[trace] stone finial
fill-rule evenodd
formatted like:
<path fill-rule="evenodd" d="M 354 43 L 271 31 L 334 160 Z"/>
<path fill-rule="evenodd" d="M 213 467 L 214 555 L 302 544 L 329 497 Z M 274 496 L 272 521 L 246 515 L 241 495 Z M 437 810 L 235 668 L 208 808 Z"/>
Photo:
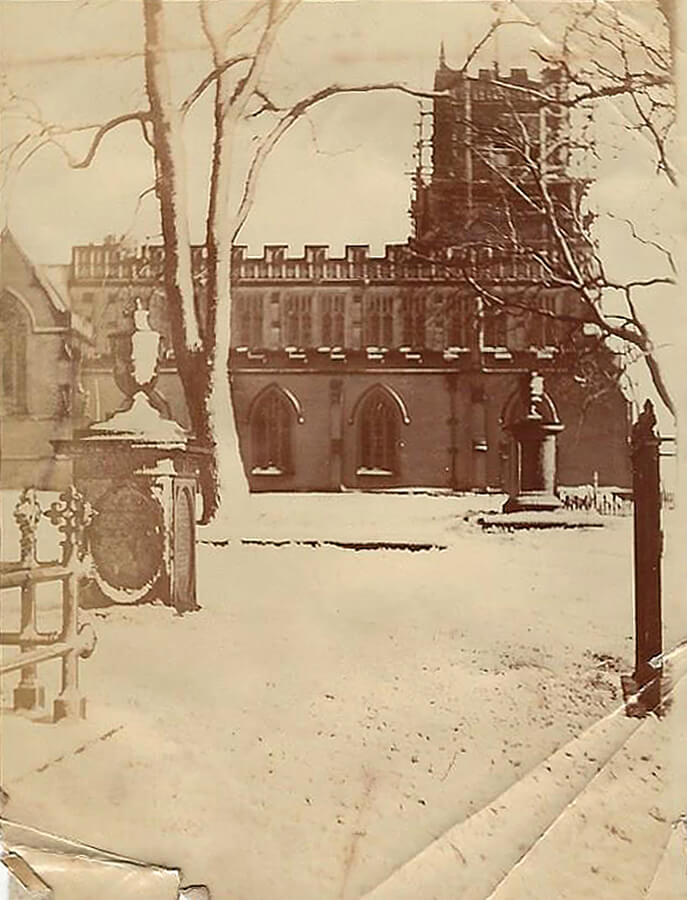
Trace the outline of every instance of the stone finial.
<path fill-rule="evenodd" d="M 34 488 L 24 488 L 21 493 L 14 510 L 14 518 L 18 526 L 20 534 L 20 560 L 23 565 L 30 565 L 35 563 L 37 559 L 37 528 L 43 513 Z"/>
<path fill-rule="evenodd" d="M 149 322 L 149 311 L 143 308 L 141 300 L 137 297 L 134 313 L 134 329 L 131 339 L 131 373 L 135 383 L 139 390 L 154 383 L 157 375 L 157 367 L 161 336 L 158 332 L 152 329 Z"/>
<path fill-rule="evenodd" d="M 660 439 L 656 429 L 657 421 L 654 406 L 651 400 L 647 398 L 637 420 L 633 426 L 631 438 L 633 448 L 638 447 L 650 441 L 657 441 Z"/>
<path fill-rule="evenodd" d="M 158 362 L 161 345 L 161 334 L 152 328 L 149 322 L 149 311 L 144 307 L 140 297 L 136 297 L 133 312 L 133 330 L 128 333 L 120 333 L 113 336 L 114 378 L 118 387 L 127 398 L 129 405 L 133 396 L 142 391 L 148 393 L 153 389 L 158 377 Z"/>
<path fill-rule="evenodd" d="M 150 327 L 148 319 L 149 315 L 148 311 L 143 306 L 141 298 L 137 297 L 134 301 L 135 305 L 133 313 L 134 321 L 134 326 L 136 330 L 150 330 Z"/>
<path fill-rule="evenodd" d="M 540 408 L 545 396 L 544 385 L 544 378 L 534 371 L 529 374 L 526 386 L 527 396 L 526 406 L 527 408 L 527 416 L 530 418 L 541 418 Z"/>

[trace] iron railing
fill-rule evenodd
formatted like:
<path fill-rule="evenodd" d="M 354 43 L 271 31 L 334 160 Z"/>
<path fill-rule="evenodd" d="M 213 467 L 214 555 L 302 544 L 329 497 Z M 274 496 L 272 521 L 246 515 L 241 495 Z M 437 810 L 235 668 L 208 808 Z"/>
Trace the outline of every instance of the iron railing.
<path fill-rule="evenodd" d="M 28 487 L 21 494 L 14 513 L 20 536 L 20 557 L 18 561 L 0 562 L 0 590 L 20 588 L 22 594 L 19 631 L 0 630 L 0 644 L 19 647 L 20 653 L 12 659 L 0 662 L 0 676 L 20 671 L 20 680 L 14 691 L 14 710 L 33 711 L 41 709 L 45 703 L 45 688 L 38 680 L 38 665 L 54 659 L 61 659 L 61 687 L 53 705 L 52 721 L 85 717 L 85 699 L 79 691 L 79 660 L 90 656 L 95 648 L 96 636 L 90 623 L 79 623 L 79 580 L 83 570 L 86 552 L 85 530 L 94 515 L 91 507 L 74 488 L 70 487 L 44 512 L 34 490 Z M 37 624 L 37 585 L 56 583 L 61 587 L 61 628 L 50 631 L 40 631 Z M 42 516 L 47 517 L 63 536 L 60 561 L 39 562 L 37 551 L 37 532 Z"/>

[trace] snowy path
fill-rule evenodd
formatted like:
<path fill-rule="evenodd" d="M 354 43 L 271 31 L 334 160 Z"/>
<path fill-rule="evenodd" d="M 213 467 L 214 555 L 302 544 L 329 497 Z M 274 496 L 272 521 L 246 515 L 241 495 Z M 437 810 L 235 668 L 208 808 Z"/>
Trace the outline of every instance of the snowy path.
<path fill-rule="evenodd" d="M 618 701 L 618 672 L 632 668 L 631 522 L 619 519 L 600 532 L 558 532 L 487 535 L 466 526 L 453 531 L 445 552 L 351 551 L 332 548 L 236 546 L 199 548 L 201 612 L 180 618 L 161 606 L 97 611 L 98 649 L 82 670 L 93 719 L 69 733 L 63 726 L 21 725 L 36 729 L 53 764 L 41 771 L 7 758 L 5 781 L 11 797 L 7 815 L 128 854 L 182 866 L 187 880 L 208 882 L 217 896 L 240 900 L 355 898 L 375 886 L 444 831 L 493 799 L 565 742 L 588 727 Z M 407 519 L 408 504 L 395 506 L 387 531 L 414 537 L 437 527 L 432 513 Z M 231 892 L 221 885 L 226 871 L 231 872 Z M 396 527 L 405 509 L 405 527 Z"/>

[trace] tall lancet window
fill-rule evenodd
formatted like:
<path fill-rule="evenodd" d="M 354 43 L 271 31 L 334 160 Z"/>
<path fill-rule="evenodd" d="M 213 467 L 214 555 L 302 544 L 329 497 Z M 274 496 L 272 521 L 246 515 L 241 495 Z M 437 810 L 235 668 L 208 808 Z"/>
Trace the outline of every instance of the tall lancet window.
<path fill-rule="evenodd" d="M 368 474 L 391 475 L 396 474 L 398 470 L 399 414 L 392 400 L 382 390 L 375 390 L 365 400 L 360 411 L 359 428 L 359 463 L 358 474 Z"/>
<path fill-rule="evenodd" d="M 7 293 L 0 298 L 0 411 L 6 414 L 18 414 L 26 411 L 26 349 L 29 326 L 27 314 L 18 302 Z"/>
<path fill-rule="evenodd" d="M 289 473 L 292 469 L 291 444 L 291 429 L 294 412 L 287 398 L 277 387 L 267 391 L 257 402 L 251 416 L 252 452 L 252 473 L 277 475 Z"/>

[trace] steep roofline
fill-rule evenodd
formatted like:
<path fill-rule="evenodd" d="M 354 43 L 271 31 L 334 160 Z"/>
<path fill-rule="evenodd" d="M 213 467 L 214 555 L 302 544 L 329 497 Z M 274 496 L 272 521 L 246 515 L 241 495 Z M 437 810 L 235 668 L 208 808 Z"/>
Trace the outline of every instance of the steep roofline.
<path fill-rule="evenodd" d="M 71 308 L 71 298 L 67 292 L 66 297 L 51 280 L 46 266 L 33 262 L 9 227 L 5 225 L 0 233 L 0 242 L 8 241 L 32 273 L 56 313 L 67 318 L 69 327 L 88 340 L 92 341 L 92 328 L 79 315 L 74 313 Z M 17 292 L 3 282 L 3 288 L 17 296 Z M 30 313 L 32 321 L 35 327 L 35 317 Z M 22 298 L 22 302 L 26 307 L 27 301 Z"/>

